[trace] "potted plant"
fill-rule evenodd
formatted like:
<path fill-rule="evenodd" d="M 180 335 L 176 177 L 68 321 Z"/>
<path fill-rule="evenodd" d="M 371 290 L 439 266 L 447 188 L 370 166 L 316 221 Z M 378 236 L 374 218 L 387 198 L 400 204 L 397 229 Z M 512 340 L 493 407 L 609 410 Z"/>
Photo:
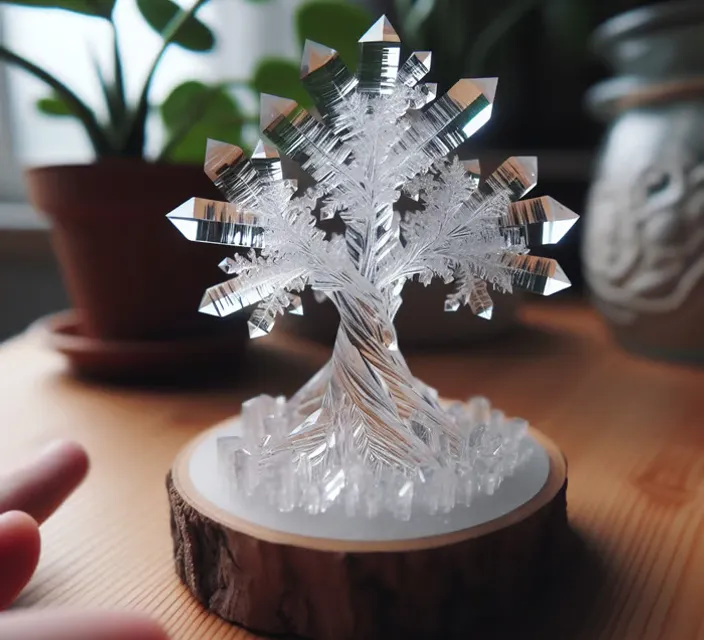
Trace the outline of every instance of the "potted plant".
<path fill-rule="evenodd" d="M 202 288 L 218 280 L 217 257 L 222 251 L 212 246 L 184 243 L 164 215 L 190 196 L 218 197 L 218 193 L 202 171 L 202 157 L 207 136 L 239 143 L 245 118 L 225 83 L 209 86 L 192 80 L 175 88 L 159 109 L 168 138 L 157 158 L 145 158 L 146 123 L 153 106 L 150 101 L 152 81 L 167 50 L 174 45 L 197 53 L 212 50 L 215 41 L 212 31 L 197 18 L 197 12 L 208 0 L 197 0 L 185 11 L 170 0 L 137 0 L 137 5 L 145 21 L 161 36 L 161 43 L 136 102 L 125 96 L 123 64 L 113 14 L 117 0 L 18 0 L 7 3 L 73 12 L 108 22 L 113 32 L 111 69 L 96 67 L 108 116 L 104 120 L 70 87 L 28 59 L 0 44 L 0 59 L 42 80 L 53 92 L 37 104 L 44 113 L 78 119 L 92 146 L 96 160 L 89 164 L 30 168 L 26 173 L 29 197 L 34 206 L 51 219 L 54 245 L 69 293 L 81 320 L 71 329 L 87 339 L 114 345 L 165 343 L 182 344 L 191 355 L 182 362 L 186 366 L 198 350 L 192 342 L 210 343 L 210 351 L 221 353 L 220 337 L 211 332 L 225 329 L 197 311 Z M 242 345 L 246 333 L 228 327 L 226 341 Z"/>

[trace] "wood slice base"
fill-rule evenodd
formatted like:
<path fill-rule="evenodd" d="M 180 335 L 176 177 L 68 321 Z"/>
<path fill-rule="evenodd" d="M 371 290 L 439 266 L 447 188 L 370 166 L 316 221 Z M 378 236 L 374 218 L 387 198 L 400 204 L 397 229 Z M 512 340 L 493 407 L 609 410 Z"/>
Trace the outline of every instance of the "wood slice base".
<path fill-rule="evenodd" d="M 167 478 L 176 569 L 180 578 L 203 606 L 226 620 L 264 634 L 297 636 L 319 640 L 375 640 L 471 637 L 478 621 L 517 613 L 517 609 L 555 571 L 568 531 L 566 512 L 566 462 L 556 445 L 541 434 L 530 431 L 549 459 L 547 478 L 541 489 L 523 504 L 500 517 L 469 528 L 438 535 L 398 540 L 361 541 L 308 537 L 265 528 L 229 514 L 198 492 L 189 476 L 189 462 L 199 443 L 214 434 L 208 432 L 182 451 Z"/>

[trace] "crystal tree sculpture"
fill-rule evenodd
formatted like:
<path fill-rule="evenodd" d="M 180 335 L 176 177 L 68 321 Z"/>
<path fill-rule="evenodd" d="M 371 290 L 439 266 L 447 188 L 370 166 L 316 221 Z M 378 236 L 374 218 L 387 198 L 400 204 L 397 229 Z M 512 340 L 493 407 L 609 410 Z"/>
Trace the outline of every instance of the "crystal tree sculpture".
<path fill-rule="evenodd" d="M 399 350 L 393 322 L 405 283 L 415 277 L 427 285 L 435 276 L 456 285 L 444 304 L 450 313 L 467 304 L 473 313 L 489 320 L 493 310 L 489 288 L 506 293 L 518 288 L 549 295 L 570 285 L 560 266 L 550 259 L 528 255 L 529 244 L 557 242 L 578 217 L 549 197 L 519 201 L 536 183 L 536 159 L 512 156 L 482 182 L 477 164 L 446 157 L 490 119 L 497 79 L 462 79 L 437 100 L 435 85 L 420 82 L 430 69 L 430 52 L 414 52 L 402 63 L 399 37 L 384 17 L 359 39 L 359 71 L 353 76 L 335 51 L 313 42 L 305 44 L 300 78 L 316 104 L 316 113 L 309 113 L 292 100 L 268 95 L 261 97 L 261 127 L 264 137 L 249 160 L 238 147 L 209 140 L 205 169 L 229 202 L 191 199 L 168 216 L 188 239 L 249 248 L 249 253 L 225 259 L 219 266 L 234 277 L 205 291 L 200 311 L 223 317 L 256 304 L 248 324 L 252 338 L 269 334 L 279 312 L 304 313 L 297 292 L 310 285 L 320 298 L 328 297 L 339 311 L 340 324 L 331 360 L 289 400 L 262 395 L 243 404 L 241 436 L 222 437 L 218 446 L 223 473 L 234 490 L 270 500 L 281 512 L 301 507 L 314 515 L 339 504 L 350 515 L 389 511 L 402 520 L 410 517 L 412 510 L 448 511 L 458 504 L 468 504 L 478 492 L 492 493 L 520 462 L 526 422 L 507 418 L 481 397 L 465 403 L 441 404 L 435 391 L 414 377 Z M 298 195 L 296 182 L 284 178 L 278 150 L 297 163 L 315 179 L 315 186 Z M 341 216 L 345 233 L 328 235 L 315 225 L 319 219 Z M 402 217 L 396 208 L 403 193 L 415 206 Z"/>

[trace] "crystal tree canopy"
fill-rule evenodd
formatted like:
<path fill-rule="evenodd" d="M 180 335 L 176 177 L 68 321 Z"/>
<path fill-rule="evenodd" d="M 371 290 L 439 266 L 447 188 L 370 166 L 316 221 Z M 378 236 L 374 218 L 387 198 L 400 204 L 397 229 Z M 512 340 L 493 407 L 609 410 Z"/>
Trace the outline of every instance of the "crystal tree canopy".
<path fill-rule="evenodd" d="M 349 514 L 363 513 L 371 517 L 385 509 L 406 519 L 414 508 L 445 511 L 469 502 L 477 492 L 492 492 L 519 462 L 526 422 L 507 418 L 481 398 L 444 407 L 434 390 L 414 378 L 398 348 L 393 322 L 405 283 L 414 277 L 427 284 L 435 277 L 456 284 L 444 307 L 452 313 L 464 305 L 486 320 L 492 317 L 491 289 L 507 293 L 517 288 L 549 296 L 571 284 L 555 260 L 528 255 L 529 244 L 557 242 L 578 217 L 549 197 L 521 200 L 537 183 L 536 158 L 511 157 L 482 182 L 477 163 L 447 157 L 490 119 L 497 79 L 462 79 L 437 100 L 435 85 L 420 82 L 430 70 L 430 52 L 414 52 L 402 63 L 400 39 L 384 17 L 359 39 L 359 71 L 353 76 L 334 50 L 310 41 L 305 45 L 300 78 L 317 106 L 312 114 L 291 100 L 264 94 L 261 99 L 261 126 L 264 137 L 249 160 L 238 147 L 209 140 L 204 168 L 229 202 L 191 199 L 168 216 L 188 239 L 248 248 L 250 252 L 225 259 L 220 268 L 234 277 L 205 291 L 200 311 L 223 317 L 254 305 L 249 324 L 252 338 L 269 334 L 279 312 L 304 313 L 298 293 L 307 285 L 333 302 L 341 318 L 331 361 L 290 399 L 257 396 L 243 405 L 243 436 L 222 438 L 218 446 L 225 475 L 237 491 L 265 496 L 281 511 L 302 507 L 314 514 L 342 504 Z M 315 186 L 298 196 L 296 182 L 283 177 L 279 151 L 295 161 L 315 179 Z M 321 220 L 341 216 L 346 232 L 329 237 L 316 226 L 316 211 Z M 417 204 L 403 217 L 395 207 L 403 193 Z"/>

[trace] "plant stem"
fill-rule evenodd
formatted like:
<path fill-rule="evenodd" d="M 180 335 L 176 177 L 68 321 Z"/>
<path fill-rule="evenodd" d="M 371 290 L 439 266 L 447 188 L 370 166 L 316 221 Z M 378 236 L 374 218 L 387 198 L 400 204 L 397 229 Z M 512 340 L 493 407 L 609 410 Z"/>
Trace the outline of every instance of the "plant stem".
<path fill-rule="evenodd" d="M 125 155 L 143 156 L 144 152 L 146 122 L 149 108 L 149 94 L 153 78 L 164 54 L 188 19 L 194 15 L 208 0 L 196 0 L 189 10 L 180 12 L 174 16 L 165 28 L 162 34 L 163 39 L 162 46 L 156 56 L 145 81 L 137 106 L 134 112 L 128 136 L 125 141 L 124 149 Z"/>
<path fill-rule="evenodd" d="M 109 154 L 111 146 L 108 138 L 98 122 L 92 110 L 68 87 L 45 70 L 3 45 L 0 45 L 0 58 L 16 66 L 50 86 L 56 93 L 70 108 L 75 116 L 82 124 L 89 138 L 95 153 L 99 156 Z"/>
<path fill-rule="evenodd" d="M 121 107 L 121 113 L 123 118 L 127 110 L 125 93 L 123 68 L 117 30 L 114 20 L 111 17 L 110 22 L 113 40 L 113 65 L 115 93 L 116 102 Z"/>

